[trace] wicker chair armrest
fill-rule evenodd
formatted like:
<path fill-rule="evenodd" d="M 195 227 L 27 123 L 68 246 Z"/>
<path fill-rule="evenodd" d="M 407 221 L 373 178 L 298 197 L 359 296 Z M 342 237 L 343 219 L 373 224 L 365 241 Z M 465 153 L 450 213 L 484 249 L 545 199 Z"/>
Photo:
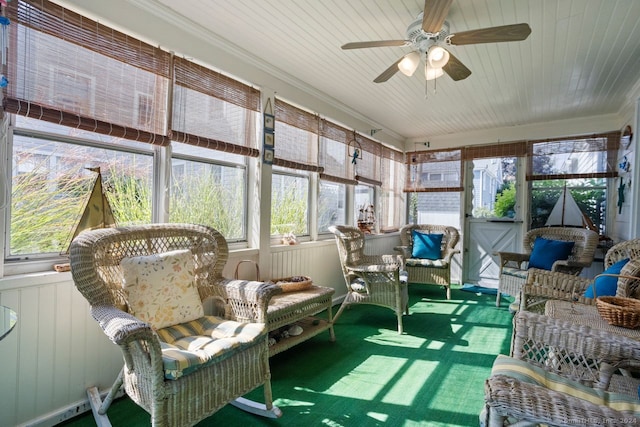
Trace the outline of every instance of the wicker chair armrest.
<path fill-rule="evenodd" d="M 584 291 L 578 291 L 574 292 L 570 290 L 567 291 L 563 289 L 529 284 L 525 284 L 521 292 L 521 309 L 542 314 L 545 310 L 545 305 L 548 300 L 559 300 L 573 302 L 577 304 L 591 305 L 595 305 L 595 299 L 583 297 Z"/>
<path fill-rule="evenodd" d="M 584 292 L 592 282 L 592 280 L 587 278 L 577 276 L 570 274 L 554 271 L 543 270 L 543 269 L 532 268 L 528 270 L 528 274 L 526 284 L 542 288 L 570 294 L 573 293 L 584 293 Z"/>
<path fill-rule="evenodd" d="M 396 251 L 400 252 L 402 257 L 403 256 L 406 260 L 406 258 L 410 258 L 412 253 L 412 249 L 411 246 L 395 246 L 393 249 Z"/>
<path fill-rule="evenodd" d="M 443 254 L 442 259 L 448 263 L 451 263 L 451 261 L 454 255 L 460 253 L 460 250 L 458 249 L 451 248 L 447 248 Z"/>
<path fill-rule="evenodd" d="M 604 420 L 611 421 L 606 424 L 619 426 L 639 422 L 634 416 L 614 410 L 607 406 L 595 404 L 583 399 L 568 399 L 565 394 L 537 385 L 523 382 L 517 379 L 504 375 L 494 375 L 485 382 L 485 403 L 501 416 L 512 416 L 518 420 L 557 426 L 559 420 L 572 420 L 586 425 L 591 420 Z M 497 425 L 494 419 L 489 425 Z"/>
<path fill-rule="evenodd" d="M 112 306 L 106 305 L 97 305 L 91 307 L 91 314 L 111 341 L 119 345 L 125 345 L 133 339 L 144 338 L 148 339 L 155 336 L 153 329 L 148 323 L 142 321 L 131 314 Z"/>
<path fill-rule="evenodd" d="M 522 264 L 529 261 L 530 254 L 517 253 L 509 252 L 496 252 L 500 259 L 500 266 L 503 267 L 509 262 L 513 262 L 517 264 L 519 268 L 522 268 Z"/>
<path fill-rule="evenodd" d="M 552 271 L 562 272 L 575 275 L 580 274 L 583 268 L 589 267 L 591 264 L 591 262 L 586 263 L 586 262 L 575 261 L 571 260 L 556 260 L 552 266 Z"/>
<path fill-rule="evenodd" d="M 347 266 L 347 269 L 352 272 L 359 273 L 379 273 L 392 272 L 400 269 L 400 264 L 380 264 L 368 265 L 358 264 L 360 265 Z"/>
<path fill-rule="evenodd" d="M 265 282 L 251 281 L 236 279 L 222 279 L 215 288 L 214 297 L 222 298 L 226 305 L 225 310 L 225 317 L 239 321 L 249 321 L 253 322 L 266 323 L 267 317 L 267 309 L 269 302 L 273 296 L 282 293 L 282 288 L 270 282 Z"/>
<path fill-rule="evenodd" d="M 640 258 L 634 258 L 625 264 L 620 273 L 620 277 L 618 281 L 618 286 L 616 296 L 635 298 L 640 298 Z"/>

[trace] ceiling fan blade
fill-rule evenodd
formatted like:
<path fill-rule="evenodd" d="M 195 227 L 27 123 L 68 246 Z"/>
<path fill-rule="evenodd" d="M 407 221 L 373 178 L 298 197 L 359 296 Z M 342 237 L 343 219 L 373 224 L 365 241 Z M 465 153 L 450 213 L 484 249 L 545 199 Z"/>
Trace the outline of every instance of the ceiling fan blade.
<path fill-rule="evenodd" d="M 449 60 L 443 68 L 444 71 L 455 81 L 466 79 L 472 72 L 457 58 L 449 52 Z"/>
<path fill-rule="evenodd" d="M 402 46 L 406 46 L 410 45 L 410 42 L 405 40 L 379 40 L 381 41 L 376 41 L 354 42 L 345 44 L 341 47 L 343 50 L 352 49 L 379 47 Z"/>
<path fill-rule="evenodd" d="M 443 24 L 451 6 L 453 0 L 425 0 L 422 25 L 423 32 L 432 33 L 438 33 L 442 28 Z"/>
<path fill-rule="evenodd" d="M 388 80 L 399 71 L 398 65 L 402 60 L 405 56 L 402 56 L 394 63 L 377 77 L 374 80 L 375 83 L 380 83 L 385 82 Z"/>
<path fill-rule="evenodd" d="M 479 29 L 475 30 L 471 30 L 453 34 L 450 37 L 450 43 L 453 45 L 465 45 L 485 43 L 520 41 L 524 40 L 531 34 L 531 29 L 529 25 L 525 23 L 516 24 Z"/>

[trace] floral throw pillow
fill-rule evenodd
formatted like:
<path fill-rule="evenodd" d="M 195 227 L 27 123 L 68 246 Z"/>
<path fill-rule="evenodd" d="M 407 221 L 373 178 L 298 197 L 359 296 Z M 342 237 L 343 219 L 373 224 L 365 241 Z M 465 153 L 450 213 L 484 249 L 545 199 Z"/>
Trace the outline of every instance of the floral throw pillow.
<path fill-rule="evenodd" d="M 192 253 L 188 250 L 176 250 L 168 252 L 144 256 L 125 258 L 120 263 L 123 270 L 123 287 L 127 295 L 130 312 L 139 319 L 148 323 L 157 329 L 195 320 L 204 315 L 202 303 L 194 280 L 195 274 L 195 263 Z"/>

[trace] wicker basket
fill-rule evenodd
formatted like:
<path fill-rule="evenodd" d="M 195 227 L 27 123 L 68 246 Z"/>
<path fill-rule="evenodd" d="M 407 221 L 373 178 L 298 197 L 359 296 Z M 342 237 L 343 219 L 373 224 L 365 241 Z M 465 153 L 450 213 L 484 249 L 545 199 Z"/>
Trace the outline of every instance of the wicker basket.
<path fill-rule="evenodd" d="M 283 292 L 290 292 L 299 291 L 307 289 L 312 286 L 312 279 L 306 276 L 293 276 L 287 278 L 275 279 L 271 280 L 271 282 L 281 287 Z"/>
<path fill-rule="evenodd" d="M 634 329 L 640 327 L 640 300 L 631 298 L 617 297 L 600 297 L 596 298 L 596 306 L 601 316 L 611 325 Z"/>

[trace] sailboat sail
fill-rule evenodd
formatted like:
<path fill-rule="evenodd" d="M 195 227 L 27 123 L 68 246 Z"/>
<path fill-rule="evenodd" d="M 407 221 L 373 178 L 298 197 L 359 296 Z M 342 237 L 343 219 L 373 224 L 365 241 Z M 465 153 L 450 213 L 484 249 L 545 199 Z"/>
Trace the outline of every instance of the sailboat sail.
<path fill-rule="evenodd" d="M 546 222 L 546 226 L 570 226 L 587 228 L 595 231 L 596 228 L 590 218 L 588 218 L 580 208 L 571 194 L 565 186 L 562 193 L 551 212 Z"/>
<path fill-rule="evenodd" d="M 90 170 L 98 173 L 90 195 L 84 209 L 81 217 L 69 241 L 70 242 L 83 231 L 92 229 L 112 227 L 116 224 L 112 209 L 104 192 L 100 168 L 90 168 Z M 68 254 L 69 250 L 68 247 L 64 254 Z"/>

